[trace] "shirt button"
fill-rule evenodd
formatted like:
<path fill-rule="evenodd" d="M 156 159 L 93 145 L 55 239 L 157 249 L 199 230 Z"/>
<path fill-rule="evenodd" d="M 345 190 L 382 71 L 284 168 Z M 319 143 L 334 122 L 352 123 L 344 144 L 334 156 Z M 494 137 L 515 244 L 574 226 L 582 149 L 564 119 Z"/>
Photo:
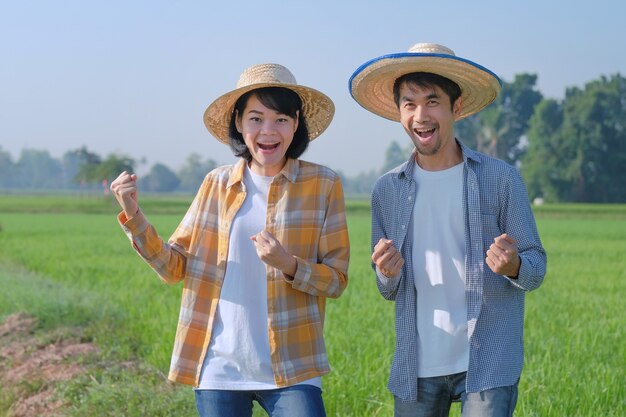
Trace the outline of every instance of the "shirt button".
<path fill-rule="evenodd" d="M 412 196 L 409 196 L 408 199 L 408 201 L 411 201 L 412 200 Z"/>
<path fill-rule="evenodd" d="M 403 225 L 401 226 L 403 230 L 405 229 L 405 225 Z"/>

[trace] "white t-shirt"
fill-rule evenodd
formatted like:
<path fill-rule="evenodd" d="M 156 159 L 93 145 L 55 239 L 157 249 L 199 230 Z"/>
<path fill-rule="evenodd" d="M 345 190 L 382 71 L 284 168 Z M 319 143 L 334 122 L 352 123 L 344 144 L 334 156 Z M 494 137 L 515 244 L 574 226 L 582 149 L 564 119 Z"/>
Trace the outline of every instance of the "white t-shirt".
<path fill-rule="evenodd" d="M 427 377 L 448 375 L 468 370 L 469 346 L 467 327 L 467 313 L 465 295 L 465 244 L 462 202 L 463 188 L 463 163 L 442 171 L 426 171 L 415 164 L 414 177 L 417 183 L 417 193 L 413 216 L 413 249 L 412 258 L 415 271 L 415 284 L 417 292 L 418 370 L 418 377 Z"/>
<path fill-rule="evenodd" d="M 243 179 L 247 195 L 231 226 L 226 272 L 214 321 L 212 336 L 204 362 L 198 389 L 247 390 L 275 389 L 269 346 L 267 296 L 267 280 L 266 265 L 259 258 L 250 237 L 261 231 L 265 228 L 268 191 L 273 177 L 266 177 L 255 174 L 246 166 Z M 321 387 L 321 378 L 314 378 L 304 383 Z"/>

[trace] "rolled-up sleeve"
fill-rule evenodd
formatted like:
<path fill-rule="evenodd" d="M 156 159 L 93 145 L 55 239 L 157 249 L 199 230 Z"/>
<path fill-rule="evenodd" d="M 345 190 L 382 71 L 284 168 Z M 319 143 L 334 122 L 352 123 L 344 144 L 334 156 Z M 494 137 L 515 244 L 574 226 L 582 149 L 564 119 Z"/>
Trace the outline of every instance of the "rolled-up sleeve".
<path fill-rule="evenodd" d="M 334 181 L 327 198 L 328 205 L 320 233 L 317 250 L 318 262 L 311 262 L 296 256 L 297 270 L 292 282 L 293 288 L 313 295 L 334 298 L 339 297 L 347 287 L 348 279 L 348 268 L 350 248 L 345 209 L 343 189 L 338 176 Z"/>
<path fill-rule="evenodd" d="M 517 241 L 521 263 L 518 275 L 515 279 L 506 278 L 515 286 L 525 291 L 530 291 L 539 287 L 544 279 L 547 267 L 547 256 L 540 240 L 535 221 L 528 197 L 527 191 L 522 179 L 517 170 L 512 168 L 508 177 L 509 182 L 505 188 L 507 194 L 503 211 L 503 230 Z"/>

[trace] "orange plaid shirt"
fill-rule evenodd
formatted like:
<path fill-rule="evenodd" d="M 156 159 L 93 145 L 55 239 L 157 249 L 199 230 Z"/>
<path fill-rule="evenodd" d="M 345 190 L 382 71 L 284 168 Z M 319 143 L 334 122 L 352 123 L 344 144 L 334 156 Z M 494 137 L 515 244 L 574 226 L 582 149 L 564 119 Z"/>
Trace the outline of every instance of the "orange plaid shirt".
<path fill-rule="evenodd" d="M 271 358 L 275 382 L 278 387 L 289 386 L 308 379 L 326 374 L 330 371 L 323 336 L 326 297 L 336 298 L 341 295 L 348 283 L 349 243 L 342 186 L 339 177 L 328 168 L 304 161 L 289 159 L 283 169 L 272 181 L 268 195 L 266 227 L 297 260 L 297 272 L 293 278 L 270 266 L 266 267 L 267 279 L 268 328 Z M 118 219 L 136 251 L 166 283 L 184 282 L 179 320 L 168 379 L 185 384 L 198 386 L 202 366 L 211 338 L 215 314 L 225 274 L 231 224 L 246 196 L 243 180 L 245 160 L 241 159 L 237 164 L 217 168 L 207 175 L 187 213 L 167 243 L 163 241 L 141 212 L 129 221 L 122 211 Z"/>

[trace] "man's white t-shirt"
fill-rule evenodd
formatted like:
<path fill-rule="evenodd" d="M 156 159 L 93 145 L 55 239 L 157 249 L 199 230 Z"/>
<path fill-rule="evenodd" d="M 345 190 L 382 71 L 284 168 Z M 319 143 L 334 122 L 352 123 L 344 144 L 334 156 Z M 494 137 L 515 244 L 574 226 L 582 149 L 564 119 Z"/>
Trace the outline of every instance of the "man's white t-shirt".
<path fill-rule="evenodd" d="M 468 370 L 469 346 L 467 327 L 467 312 L 465 296 L 465 240 L 462 202 L 463 190 L 463 163 L 447 169 L 439 171 L 426 171 L 415 164 L 414 177 L 417 183 L 417 194 L 413 214 L 413 250 L 412 257 L 417 295 L 418 371 L 418 377 L 430 377 L 454 374 Z"/>
<path fill-rule="evenodd" d="M 204 362 L 198 389 L 249 390 L 276 389 L 271 362 L 268 331 L 267 280 L 266 266 L 259 258 L 250 237 L 265 229 L 267 200 L 268 193 L 273 177 L 267 177 L 254 174 L 247 166 L 244 173 L 244 183 L 247 195 L 231 226 L 226 272 L 214 321 L 211 341 Z M 321 378 L 314 378 L 303 383 L 321 387 Z"/>

